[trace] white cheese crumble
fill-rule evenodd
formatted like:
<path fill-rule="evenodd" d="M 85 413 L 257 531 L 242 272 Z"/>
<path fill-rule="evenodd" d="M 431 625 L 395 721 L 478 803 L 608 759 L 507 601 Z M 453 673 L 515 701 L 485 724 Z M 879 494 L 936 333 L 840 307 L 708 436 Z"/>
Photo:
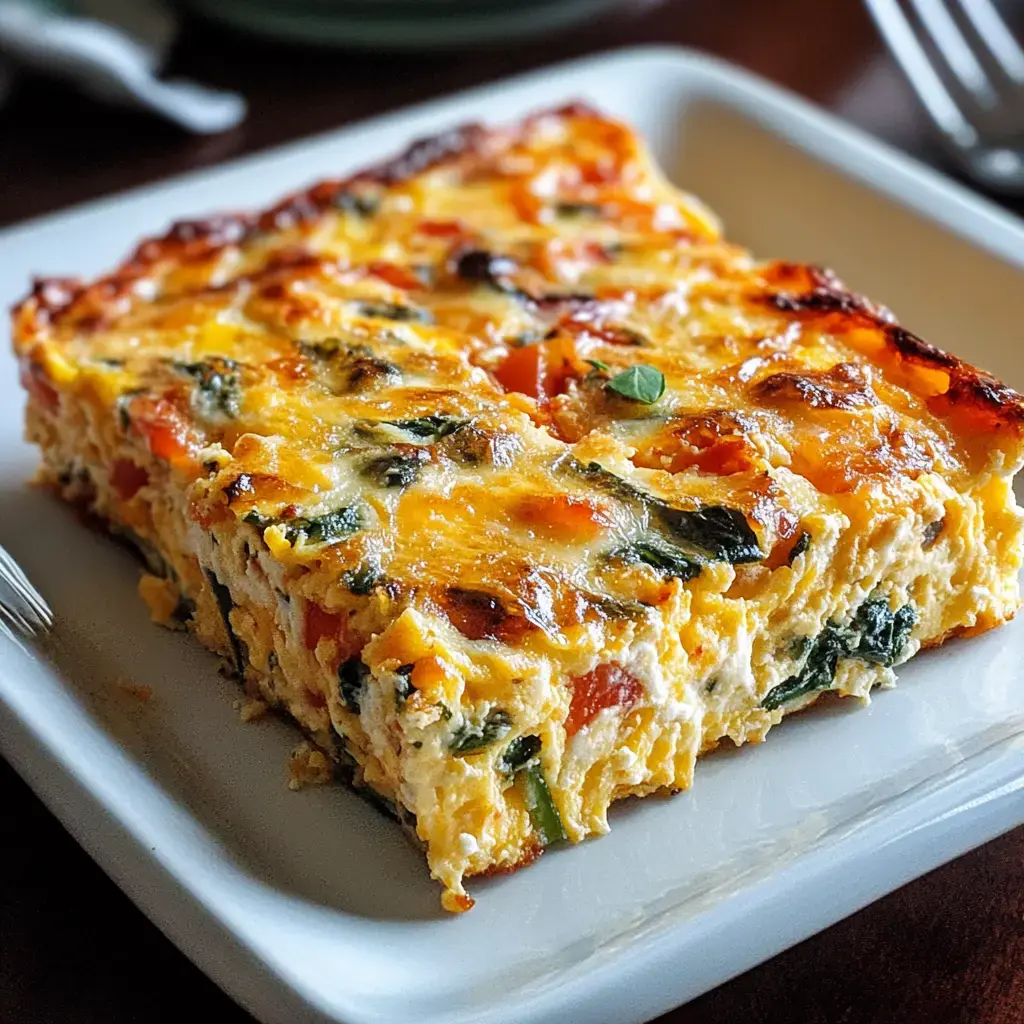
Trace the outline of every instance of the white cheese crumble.
<path fill-rule="evenodd" d="M 467 857 L 479 852 L 479 845 L 476 839 L 472 834 L 463 832 L 459 834 L 458 841 L 461 852 Z"/>

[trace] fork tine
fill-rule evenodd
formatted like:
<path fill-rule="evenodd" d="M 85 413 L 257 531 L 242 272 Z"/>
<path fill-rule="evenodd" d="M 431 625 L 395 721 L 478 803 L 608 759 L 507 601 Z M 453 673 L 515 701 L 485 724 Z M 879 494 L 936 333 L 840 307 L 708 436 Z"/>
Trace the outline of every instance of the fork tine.
<path fill-rule="evenodd" d="M 985 70 L 946 6 L 944 0 L 909 0 L 921 24 L 930 37 L 935 51 L 946 63 L 959 83 L 980 106 L 990 108 L 998 104 L 998 96 Z"/>
<path fill-rule="evenodd" d="M 896 0 L 866 0 L 866 4 L 876 24 L 905 73 L 918 98 L 940 130 L 950 138 L 955 145 L 965 148 L 973 147 L 979 142 L 977 133 L 960 109 L 950 92 L 932 65 L 928 55 L 906 13 Z"/>
<path fill-rule="evenodd" d="M 974 38 L 977 49 L 986 54 L 990 63 L 995 65 L 999 72 L 1016 85 L 1024 85 L 1024 51 L 996 8 L 990 0 L 958 0 L 961 22 Z"/>
<path fill-rule="evenodd" d="M 0 583 L 4 584 L 25 607 L 47 628 L 53 624 L 53 614 L 45 600 L 28 579 L 21 568 L 4 548 L 0 545 Z"/>

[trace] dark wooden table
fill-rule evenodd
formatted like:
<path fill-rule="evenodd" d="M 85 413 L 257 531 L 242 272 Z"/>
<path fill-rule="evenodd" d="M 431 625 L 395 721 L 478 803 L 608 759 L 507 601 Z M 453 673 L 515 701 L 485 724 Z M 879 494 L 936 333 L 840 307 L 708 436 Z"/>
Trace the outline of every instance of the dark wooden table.
<path fill-rule="evenodd" d="M 303 50 L 235 36 L 201 23 L 186 25 L 172 70 L 244 92 L 252 106 L 247 124 L 220 137 L 189 138 L 145 115 L 100 108 L 44 81 L 24 80 L 0 116 L 0 225 L 184 170 L 196 168 L 414 101 L 592 51 L 644 42 L 678 43 L 705 49 L 748 67 L 937 162 L 923 120 L 856 0 L 680 0 L 637 3 L 610 19 L 548 39 L 528 50 L 519 46 L 456 54 L 388 58 Z M 1024 829 L 1019 829 L 913 883 L 811 939 L 662 1019 L 677 1024 L 709 1020 L 817 1024 L 947 1024 L 1021 1024 L 1024 1020 Z M 224 1024 L 251 1020 L 171 946 L 82 852 L 7 765 L 0 762 L 0 1020 L 7 1024 L 162 1024 L 205 1015 Z"/>

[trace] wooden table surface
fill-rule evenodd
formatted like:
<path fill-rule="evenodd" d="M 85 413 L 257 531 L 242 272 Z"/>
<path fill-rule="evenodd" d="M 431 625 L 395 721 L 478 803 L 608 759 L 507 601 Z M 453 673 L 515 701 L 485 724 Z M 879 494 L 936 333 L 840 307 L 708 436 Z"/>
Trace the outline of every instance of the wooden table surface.
<path fill-rule="evenodd" d="M 642 42 L 677 43 L 708 50 L 754 70 L 937 162 L 922 119 L 857 0 L 647 0 L 605 20 L 546 39 L 528 50 L 518 46 L 456 54 L 387 58 L 294 48 L 241 37 L 201 23 L 187 23 L 174 57 L 173 71 L 244 92 L 252 109 L 244 126 L 216 138 L 190 138 L 144 114 L 100 108 L 44 81 L 23 79 L 0 117 L 0 225 L 181 171 L 203 166 L 412 102 L 580 54 Z M 705 1021 L 822 1024 L 1021 1024 L 1024 1020 L 1024 829 L 1018 829 L 888 896 L 854 916 L 661 1019 L 676 1024 Z M 163 1024 L 205 1014 L 223 1024 L 243 1024 L 250 1019 L 183 957 L 91 862 L 8 766 L 0 762 L 0 1016 L 4 1024 Z"/>

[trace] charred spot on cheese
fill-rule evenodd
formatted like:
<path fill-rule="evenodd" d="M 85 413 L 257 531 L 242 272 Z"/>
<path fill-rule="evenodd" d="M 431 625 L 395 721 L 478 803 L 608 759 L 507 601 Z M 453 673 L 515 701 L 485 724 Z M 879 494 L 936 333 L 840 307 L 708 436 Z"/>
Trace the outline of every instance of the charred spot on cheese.
<path fill-rule="evenodd" d="M 173 364 L 177 371 L 190 377 L 196 382 L 192 400 L 194 410 L 199 418 L 208 421 L 237 418 L 240 410 L 241 394 L 241 384 L 237 362 L 219 357 L 212 357 L 198 362 Z"/>
<path fill-rule="evenodd" d="M 253 479 L 251 475 L 247 473 L 241 473 L 231 481 L 224 487 L 224 492 L 229 505 L 245 495 L 253 494 L 254 490 Z"/>
<path fill-rule="evenodd" d="M 935 543 L 942 532 L 945 524 L 945 518 L 943 517 L 933 522 L 926 524 L 923 530 L 922 545 L 922 550 L 928 551 Z"/>
<path fill-rule="evenodd" d="M 523 447 L 522 440 L 515 434 L 505 431 L 491 431 L 468 422 L 445 437 L 438 446 L 439 453 L 463 465 L 489 465 L 504 469 L 511 466 Z"/>
<path fill-rule="evenodd" d="M 684 582 L 696 578 L 700 573 L 704 563 L 687 554 L 680 549 L 658 538 L 652 538 L 634 541 L 613 551 L 608 558 L 626 564 L 644 564 L 654 569 L 665 578 L 678 578 Z"/>
<path fill-rule="evenodd" d="M 471 640 L 490 639 L 499 639 L 508 623 L 511 616 L 501 600 L 492 594 L 486 592 L 453 586 L 449 586 L 444 592 L 441 598 L 441 604 L 449 620 L 456 629 Z"/>
<path fill-rule="evenodd" d="M 767 377 L 755 384 L 752 389 L 753 396 L 760 400 L 798 402 L 813 408 L 851 412 L 879 405 L 879 401 L 871 386 L 866 368 L 854 363 L 840 363 L 825 371 L 781 372 Z"/>
<path fill-rule="evenodd" d="M 767 710 L 775 710 L 796 699 L 831 687 L 841 658 L 848 657 L 890 668 L 899 660 L 909 641 L 917 617 L 913 605 L 907 604 L 893 612 L 885 598 L 867 600 L 859 607 L 848 625 L 831 622 L 813 639 L 799 638 L 800 644 L 794 650 L 797 657 L 804 657 L 800 671 L 768 692 L 760 704 Z"/>
<path fill-rule="evenodd" d="M 386 488 L 397 488 L 404 489 L 416 481 L 423 466 L 430 461 L 429 452 L 421 446 L 404 446 L 402 450 L 374 458 L 362 468 L 362 475 L 379 486 Z"/>
<path fill-rule="evenodd" d="M 360 505 L 350 505 L 316 517 L 296 517 L 284 521 L 286 539 L 293 547 L 301 542 L 307 544 L 320 544 L 333 542 L 361 529 L 363 521 Z"/>
<path fill-rule="evenodd" d="M 348 351 L 344 364 L 344 392 L 354 392 L 379 389 L 400 384 L 403 378 L 400 368 L 388 360 L 376 355 L 368 348 L 361 346 Z"/>
<path fill-rule="evenodd" d="M 358 315 L 369 318 L 389 319 L 394 321 L 426 324 L 434 323 L 434 317 L 428 310 L 418 307 L 386 302 L 374 302 L 365 301 L 356 303 L 356 310 Z"/>
<path fill-rule="evenodd" d="M 516 291 L 515 287 L 508 281 L 508 277 L 517 271 L 518 265 L 514 260 L 508 257 L 494 254 L 480 249 L 473 249 L 460 253 L 454 263 L 454 273 L 464 281 L 479 284 L 484 284 L 501 292 Z"/>
<path fill-rule="evenodd" d="M 218 609 L 222 620 L 232 653 L 235 673 L 240 678 L 244 678 L 245 672 L 245 660 L 242 642 L 235 633 L 230 623 L 230 613 L 234 606 L 229 589 L 217 577 L 211 570 L 205 569 L 205 574 L 213 592 Z"/>
<path fill-rule="evenodd" d="M 339 696 L 343 705 L 357 715 L 361 713 L 361 698 L 371 671 L 358 656 L 346 660 L 339 666 L 338 671 Z"/>
<path fill-rule="evenodd" d="M 449 745 L 449 750 L 457 756 L 463 756 L 483 750 L 508 734 L 513 726 L 511 716 L 505 711 L 499 708 L 492 708 L 483 720 L 478 722 L 466 721 L 455 730 Z"/>

